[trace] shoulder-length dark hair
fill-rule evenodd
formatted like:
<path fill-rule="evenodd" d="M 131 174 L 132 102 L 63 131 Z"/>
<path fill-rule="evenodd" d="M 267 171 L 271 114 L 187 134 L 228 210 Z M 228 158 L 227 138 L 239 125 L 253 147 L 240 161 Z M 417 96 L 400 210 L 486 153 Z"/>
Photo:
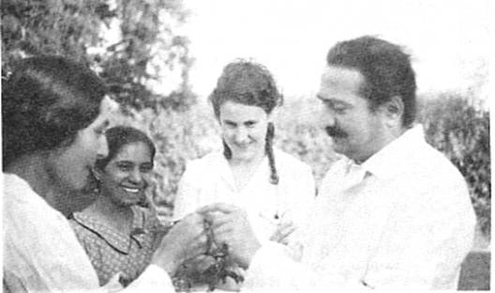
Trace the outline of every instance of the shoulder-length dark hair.
<path fill-rule="evenodd" d="M 4 169 L 12 162 L 24 155 L 40 151 L 53 150 L 65 144 L 70 145 L 74 140 L 78 131 L 90 125 L 99 115 L 101 102 L 107 91 L 103 81 L 93 72 L 85 66 L 62 57 L 54 56 L 44 56 L 42 57 L 34 57 L 21 60 L 5 84 L 2 93 L 2 105 L 3 165 Z"/>

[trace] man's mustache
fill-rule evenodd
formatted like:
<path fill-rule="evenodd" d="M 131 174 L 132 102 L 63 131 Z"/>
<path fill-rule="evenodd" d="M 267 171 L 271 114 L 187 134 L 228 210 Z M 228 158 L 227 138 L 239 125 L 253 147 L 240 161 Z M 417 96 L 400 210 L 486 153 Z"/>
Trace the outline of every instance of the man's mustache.
<path fill-rule="evenodd" d="M 325 129 L 326 133 L 331 137 L 342 138 L 344 138 L 348 136 L 348 134 L 339 128 L 334 126 L 326 126 Z"/>

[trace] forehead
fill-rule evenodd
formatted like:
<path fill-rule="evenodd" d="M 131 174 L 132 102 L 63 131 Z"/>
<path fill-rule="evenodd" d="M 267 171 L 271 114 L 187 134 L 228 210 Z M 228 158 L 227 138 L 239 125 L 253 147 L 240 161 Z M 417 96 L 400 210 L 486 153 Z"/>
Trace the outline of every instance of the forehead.
<path fill-rule="evenodd" d="M 124 145 L 119 149 L 113 160 L 142 161 L 151 161 L 151 151 L 146 143 L 140 141 L 136 141 Z"/>
<path fill-rule="evenodd" d="M 358 70 L 349 68 L 334 66 L 327 66 L 324 70 L 321 79 L 320 89 L 318 95 L 319 98 L 323 100 L 337 100 L 344 97 L 351 96 L 361 96 L 360 91 L 364 81 L 364 77 Z"/>
<path fill-rule="evenodd" d="M 244 104 L 228 101 L 221 105 L 220 110 L 220 120 L 239 121 L 252 120 L 264 118 L 268 116 L 264 110 L 261 107 L 245 105 Z"/>

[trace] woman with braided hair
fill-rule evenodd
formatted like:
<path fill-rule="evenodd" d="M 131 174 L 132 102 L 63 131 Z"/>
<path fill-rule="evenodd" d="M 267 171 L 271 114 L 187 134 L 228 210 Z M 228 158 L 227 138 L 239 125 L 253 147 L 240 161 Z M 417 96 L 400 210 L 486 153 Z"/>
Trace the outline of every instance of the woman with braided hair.
<path fill-rule="evenodd" d="M 274 78 L 264 66 L 250 61 L 239 60 L 227 65 L 219 79 L 216 87 L 209 98 L 215 115 L 220 125 L 224 151 L 209 154 L 202 158 L 189 162 L 179 185 L 179 191 L 175 200 L 174 218 L 178 219 L 202 206 L 217 202 L 223 202 L 236 205 L 246 210 L 255 233 L 261 242 L 272 241 L 287 244 L 290 235 L 304 218 L 315 193 L 315 185 L 310 167 L 288 154 L 273 148 L 275 129 L 272 119 L 273 110 L 284 101 L 276 86 Z"/>

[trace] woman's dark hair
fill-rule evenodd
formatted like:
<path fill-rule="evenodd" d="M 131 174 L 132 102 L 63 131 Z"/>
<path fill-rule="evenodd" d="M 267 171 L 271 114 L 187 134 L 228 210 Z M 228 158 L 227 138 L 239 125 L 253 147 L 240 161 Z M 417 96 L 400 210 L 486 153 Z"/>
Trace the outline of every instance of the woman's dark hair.
<path fill-rule="evenodd" d="M 3 84 L 2 101 L 3 168 L 24 155 L 40 151 L 52 150 L 65 145 L 70 145 L 74 140 L 78 131 L 87 127 L 97 118 L 100 112 L 100 104 L 106 93 L 106 88 L 102 80 L 88 68 L 80 64 L 62 57 L 54 56 L 45 56 L 43 57 L 34 57 L 21 60 L 7 81 Z"/>
<path fill-rule="evenodd" d="M 215 89 L 209 97 L 209 99 L 212 104 L 215 116 L 219 119 L 221 106 L 228 101 L 243 104 L 249 106 L 254 106 L 262 108 L 267 114 L 271 114 L 274 108 L 283 104 L 283 97 L 278 90 L 274 79 L 272 75 L 263 65 L 249 61 L 239 60 L 229 64 L 224 67 L 222 74 L 219 78 Z M 275 165 L 275 160 L 272 147 L 275 130 L 273 123 L 269 122 L 266 136 L 265 151 L 269 159 L 270 173 L 270 182 L 275 185 L 278 184 L 279 178 Z M 227 159 L 231 158 L 232 154 L 230 149 L 224 141 L 224 154 Z"/>
<path fill-rule="evenodd" d="M 111 128 L 106 131 L 106 137 L 108 144 L 108 155 L 104 158 L 97 160 L 95 165 L 99 170 L 104 170 L 107 165 L 121 150 L 125 146 L 134 143 L 141 142 L 145 144 L 149 149 L 151 156 L 151 161 L 153 162 L 156 151 L 156 148 L 152 140 L 142 131 L 132 127 L 126 126 L 116 126 Z"/>

